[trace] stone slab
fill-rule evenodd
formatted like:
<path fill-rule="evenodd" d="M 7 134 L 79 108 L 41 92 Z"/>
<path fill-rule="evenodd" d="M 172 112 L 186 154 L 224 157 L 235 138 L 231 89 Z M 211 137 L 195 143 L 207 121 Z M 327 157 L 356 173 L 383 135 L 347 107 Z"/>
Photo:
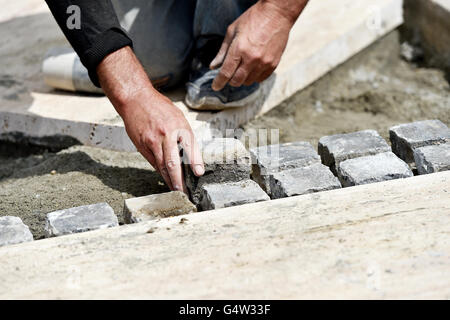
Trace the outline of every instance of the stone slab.
<path fill-rule="evenodd" d="M 426 174 L 450 170 L 450 143 L 440 145 L 430 146 L 414 149 L 414 157 L 417 170 L 419 174 Z"/>
<path fill-rule="evenodd" d="M 339 181 L 332 173 L 329 168 L 320 163 L 314 164 L 305 167 L 287 170 L 276 173 L 270 176 L 270 186 L 272 199 L 276 199 L 311 193 L 337 189 L 342 187 Z"/>
<path fill-rule="evenodd" d="M 53 237 L 82 232 L 113 227 L 118 226 L 118 220 L 112 208 L 106 203 L 99 203 L 97 204 L 82 206 L 61 210 L 55 211 L 47 214 L 45 230 L 46 237 Z"/>
<path fill-rule="evenodd" d="M 449 197 L 450 171 L 294 197 L 199 213 L 185 216 L 185 223 L 180 224 L 182 216 L 101 230 L 0 248 L 0 299 L 445 299 L 450 298 L 450 253 L 448 229 L 450 222 L 450 201 Z"/>
<path fill-rule="evenodd" d="M 206 142 L 201 146 L 201 150 L 205 168 L 205 174 L 200 178 L 195 176 L 191 169 L 189 164 L 184 164 L 184 169 L 186 185 L 189 191 L 192 201 L 198 205 L 201 197 L 201 189 L 204 184 L 212 184 L 228 182 L 234 182 L 246 180 L 250 179 L 251 167 L 251 158 L 250 153 L 246 149 L 240 140 L 229 138 L 217 138 Z"/>
<path fill-rule="evenodd" d="M 76 95 L 53 90 L 44 86 L 40 65 L 47 49 L 42 43 L 61 45 L 64 41 L 43 0 L 0 0 L 0 6 L 10 8 L 12 13 L 3 15 L 1 36 L 4 42 L 10 44 L 0 50 L 0 67 L 4 72 L 16 76 L 11 80 L 21 84 L 19 90 L 15 87 L 0 87 L 0 138 L 5 139 L 16 139 L 18 133 L 26 137 L 33 137 L 34 142 L 47 141 L 54 136 L 67 136 L 87 145 L 126 151 L 135 151 L 134 147 L 126 134 L 123 123 L 107 98 L 99 96 Z M 234 129 L 254 118 L 267 112 L 298 91 L 304 88 L 402 23 L 402 0 L 367 0 L 363 1 L 343 0 L 338 2 L 334 0 L 311 1 L 291 32 L 289 42 L 280 64 L 274 75 L 263 83 L 260 98 L 251 105 L 238 109 L 233 109 L 220 112 L 201 112 L 189 110 L 184 103 L 184 88 L 167 94 L 186 116 L 197 136 L 207 136 L 228 129 Z M 30 25 L 40 33 L 39 37 L 29 38 Z M 32 59 L 26 54 L 22 54 L 22 61 L 17 62 L 17 52 L 33 53 Z M 17 16 L 19 12 L 23 21 L 20 26 Z M 60 139 L 51 143 L 56 144 Z M 51 38 L 44 38 L 50 34 Z"/>
<path fill-rule="evenodd" d="M 125 200 L 124 211 L 125 223 L 136 223 L 144 221 L 153 220 L 173 216 L 175 216 L 192 213 L 197 211 L 196 206 L 192 204 L 184 193 L 179 191 L 150 195 L 149 196 L 127 199 Z"/>
<path fill-rule="evenodd" d="M 210 184 L 202 186 L 202 194 L 200 204 L 202 210 L 212 210 L 257 202 L 270 200 L 269 196 L 261 188 L 257 183 L 251 180 L 244 180 L 246 181 L 218 184 Z"/>
<path fill-rule="evenodd" d="M 412 177 L 413 174 L 408 165 L 391 152 L 387 152 L 371 156 L 362 157 L 348 160 L 340 163 L 337 169 L 339 179 L 344 187 L 373 183 L 390 180 L 404 178 Z"/>
<path fill-rule="evenodd" d="M 27 15 L 34 14 L 43 13 L 49 9 L 39 1 L 29 0 L 28 1 L 24 0 L 14 1 L 15 2 L 3 0 L 1 1 L 2 11 L 0 14 L 0 23 L 16 18 L 19 18 Z"/>
<path fill-rule="evenodd" d="M 336 169 L 340 162 L 350 159 L 391 151 L 390 147 L 382 137 L 374 130 L 365 130 L 362 131 L 344 134 L 340 134 L 323 137 L 319 140 L 318 150 L 322 159 L 322 163 L 328 166 L 336 173 Z"/>
<path fill-rule="evenodd" d="M 429 145 L 433 145 L 450 142 L 450 129 L 443 123 L 439 120 L 426 120 L 407 124 L 403 124 L 390 128 L 389 133 L 392 146 L 392 151 L 399 157 L 408 163 L 414 163 L 414 158 L 413 151 L 417 148 Z"/>
<path fill-rule="evenodd" d="M 20 218 L 11 216 L 4 216 L 0 218 L 0 247 L 8 245 L 16 244 L 31 241 L 33 241 L 33 237 L 28 227 L 24 224 Z"/>
<path fill-rule="evenodd" d="M 270 176 L 275 172 L 307 166 L 313 163 L 320 163 L 320 157 L 310 143 L 306 142 L 295 142 L 290 143 L 262 146 L 250 149 L 250 151 L 252 158 L 252 177 L 269 195 L 271 194 L 270 185 Z"/>

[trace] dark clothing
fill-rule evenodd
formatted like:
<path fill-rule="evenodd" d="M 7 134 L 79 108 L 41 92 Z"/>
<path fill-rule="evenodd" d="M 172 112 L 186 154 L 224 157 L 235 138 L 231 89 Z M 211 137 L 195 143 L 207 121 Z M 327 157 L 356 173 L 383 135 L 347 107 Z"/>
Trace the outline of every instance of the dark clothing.
<path fill-rule="evenodd" d="M 96 67 L 108 54 L 126 46 L 131 46 L 142 64 L 147 73 L 152 80 L 167 79 L 167 87 L 177 84 L 189 70 L 193 55 L 211 60 L 217 52 L 229 25 L 253 4 L 256 0 L 77 0 L 46 0 L 56 20 L 86 68 L 93 83 L 99 87 L 96 71 Z M 67 21 L 71 14 L 66 12 L 71 5 L 77 5 L 81 12 L 81 29 L 68 29 Z"/>
<path fill-rule="evenodd" d="M 125 46 L 132 46 L 132 41 L 125 30 L 121 28 L 116 14 L 110 0 L 46 0 L 49 7 L 58 24 L 68 40 L 80 58 L 84 66 L 88 69 L 90 78 L 96 86 L 99 86 L 96 71 L 97 65 L 109 54 Z M 77 5 L 81 10 L 81 29 L 69 29 L 67 25 L 67 21 L 71 14 L 66 12 L 71 5 Z"/>

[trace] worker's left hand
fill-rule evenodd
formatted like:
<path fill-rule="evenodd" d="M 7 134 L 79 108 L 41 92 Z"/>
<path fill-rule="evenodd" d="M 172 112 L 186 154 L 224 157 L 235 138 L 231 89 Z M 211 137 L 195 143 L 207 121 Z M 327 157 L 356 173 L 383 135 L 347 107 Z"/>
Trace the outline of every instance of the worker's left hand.
<path fill-rule="evenodd" d="M 295 21 L 282 10 L 278 7 L 268 1 L 259 1 L 238 18 L 237 20 L 228 27 L 226 35 L 221 48 L 215 58 L 210 65 L 210 69 L 215 69 L 221 66 L 219 73 L 213 82 L 212 88 L 217 91 L 221 90 L 227 84 L 236 87 L 243 85 L 250 85 L 256 82 L 261 82 L 270 76 L 276 68 L 286 47 L 290 31 Z"/>

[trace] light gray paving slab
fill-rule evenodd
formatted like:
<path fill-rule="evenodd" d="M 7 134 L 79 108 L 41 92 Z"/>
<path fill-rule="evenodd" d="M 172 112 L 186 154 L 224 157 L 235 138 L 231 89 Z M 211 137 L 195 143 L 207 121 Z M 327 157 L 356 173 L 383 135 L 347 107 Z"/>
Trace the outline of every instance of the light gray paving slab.
<path fill-rule="evenodd" d="M 443 123 L 439 120 L 427 120 L 411 123 L 398 125 L 391 128 L 389 132 L 392 146 L 392 151 L 399 157 L 408 163 L 414 163 L 414 149 L 430 145 L 435 145 L 450 142 L 450 129 Z"/>
<path fill-rule="evenodd" d="M 257 202 L 270 200 L 270 198 L 257 183 L 252 180 L 220 184 L 210 184 L 202 186 L 201 206 L 203 210 L 210 210 L 235 206 Z"/>
<path fill-rule="evenodd" d="M 33 241 L 33 237 L 28 227 L 22 221 L 19 217 L 8 216 L 0 217 L 0 247 L 8 245 L 21 243 L 24 242 Z"/>
<path fill-rule="evenodd" d="M 252 177 L 269 195 L 271 194 L 270 185 L 270 176 L 274 173 L 290 169 L 298 168 L 310 165 L 313 163 L 320 163 L 320 157 L 310 143 L 306 142 L 294 142 L 292 143 L 288 143 L 257 147 L 257 148 L 249 149 L 252 157 Z"/>
<path fill-rule="evenodd" d="M 189 164 L 185 164 L 184 168 L 186 185 L 191 195 L 191 199 L 195 204 L 199 204 L 201 193 L 201 187 L 206 184 L 210 184 L 230 182 L 235 182 L 249 179 L 251 170 L 251 159 L 250 154 L 239 140 L 230 138 L 217 138 L 205 143 L 202 147 L 202 155 L 205 166 L 205 174 L 200 177 L 195 176 L 191 169 Z"/>
<path fill-rule="evenodd" d="M 348 160 L 340 163 L 337 169 L 339 179 L 344 187 L 366 184 L 390 180 L 404 178 L 412 177 L 413 174 L 408 165 L 391 152 L 387 152 L 371 156 L 362 157 Z"/>
<path fill-rule="evenodd" d="M 438 172 L 450 170 L 450 144 L 443 144 L 441 145 L 429 146 L 418 148 L 414 150 L 414 157 L 417 169 L 419 174 L 425 174 Z"/>
<path fill-rule="evenodd" d="M 76 207 L 52 212 L 47 214 L 46 221 L 45 232 L 47 237 L 61 236 L 63 235 L 77 233 L 118 226 L 118 220 L 112 208 L 106 203 L 100 203 L 89 205 Z"/>
<path fill-rule="evenodd" d="M 322 159 L 322 163 L 328 166 L 336 173 L 336 169 L 340 162 L 350 159 L 391 151 L 390 147 L 384 139 L 374 130 L 365 130 L 362 131 L 344 134 L 340 134 L 323 137 L 319 140 L 318 150 Z"/>
<path fill-rule="evenodd" d="M 272 191 L 272 199 L 275 199 L 311 193 L 341 188 L 339 181 L 332 173 L 328 167 L 319 163 L 305 167 L 287 170 L 273 174 L 270 178 L 270 187 Z"/>

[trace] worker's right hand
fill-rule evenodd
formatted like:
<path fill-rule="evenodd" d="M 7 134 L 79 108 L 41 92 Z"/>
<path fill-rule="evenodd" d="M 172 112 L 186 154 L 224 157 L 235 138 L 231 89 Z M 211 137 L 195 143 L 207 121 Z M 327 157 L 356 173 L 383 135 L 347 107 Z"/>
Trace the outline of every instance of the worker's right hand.
<path fill-rule="evenodd" d="M 184 180 L 179 152 L 179 144 L 187 156 L 194 174 L 200 176 L 204 174 L 204 166 L 201 154 L 191 128 L 181 111 L 166 97 L 153 88 L 148 77 L 132 51 L 128 46 L 107 56 L 100 64 L 97 69 L 101 86 L 123 119 L 127 133 L 139 152 L 147 159 L 154 168 L 158 170 L 171 190 L 187 192 Z"/>
<path fill-rule="evenodd" d="M 235 87 L 239 87 L 243 85 L 251 85 L 255 82 L 261 82 L 268 78 L 274 71 L 279 63 L 288 41 L 290 30 L 309 0 L 259 0 L 228 27 L 226 35 L 219 52 L 210 64 L 210 69 L 220 69 L 212 84 L 212 89 L 219 92 L 228 84 Z"/>

